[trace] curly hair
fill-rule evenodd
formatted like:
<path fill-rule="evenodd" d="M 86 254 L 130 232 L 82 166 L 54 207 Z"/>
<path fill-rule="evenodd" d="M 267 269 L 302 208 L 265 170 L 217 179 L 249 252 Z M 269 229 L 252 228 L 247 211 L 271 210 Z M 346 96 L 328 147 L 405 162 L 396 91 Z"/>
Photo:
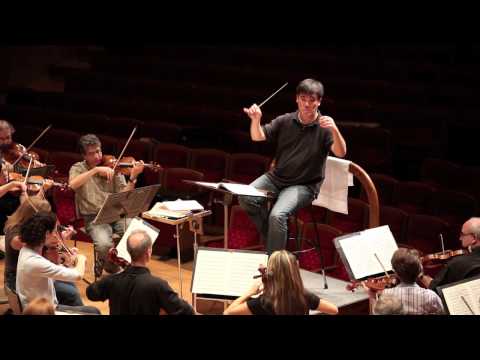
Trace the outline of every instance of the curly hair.
<path fill-rule="evenodd" d="M 56 217 L 54 213 L 40 212 L 35 215 L 22 224 L 20 232 L 22 241 L 31 247 L 36 247 L 44 243 L 45 241 L 47 231 L 51 232 L 55 229 L 56 223 Z"/>

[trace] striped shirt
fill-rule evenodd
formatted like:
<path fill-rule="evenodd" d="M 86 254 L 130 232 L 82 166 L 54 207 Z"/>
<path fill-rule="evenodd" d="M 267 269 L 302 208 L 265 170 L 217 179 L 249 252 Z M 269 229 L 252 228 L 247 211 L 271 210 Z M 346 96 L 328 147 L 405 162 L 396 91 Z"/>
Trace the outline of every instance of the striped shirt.
<path fill-rule="evenodd" d="M 397 286 L 389 289 L 385 289 L 382 294 L 395 296 L 399 298 L 403 306 L 404 314 L 410 315 L 440 314 L 444 312 L 442 302 L 439 296 L 433 291 L 429 289 L 425 289 L 416 284 L 409 284 L 401 283 Z"/>

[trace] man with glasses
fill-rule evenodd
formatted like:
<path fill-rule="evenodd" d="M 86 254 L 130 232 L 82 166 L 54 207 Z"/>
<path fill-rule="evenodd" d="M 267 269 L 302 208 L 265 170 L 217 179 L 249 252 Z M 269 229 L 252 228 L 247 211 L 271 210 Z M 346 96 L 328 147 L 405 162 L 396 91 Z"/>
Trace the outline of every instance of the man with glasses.
<path fill-rule="evenodd" d="M 472 251 L 468 254 L 452 258 L 438 274 L 437 274 L 433 280 L 430 276 L 422 275 L 420 279 L 425 286 L 435 291 L 439 286 L 455 282 L 480 274 L 480 218 L 474 217 L 464 223 L 461 230 L 460 239 L 462 247 Z"/>

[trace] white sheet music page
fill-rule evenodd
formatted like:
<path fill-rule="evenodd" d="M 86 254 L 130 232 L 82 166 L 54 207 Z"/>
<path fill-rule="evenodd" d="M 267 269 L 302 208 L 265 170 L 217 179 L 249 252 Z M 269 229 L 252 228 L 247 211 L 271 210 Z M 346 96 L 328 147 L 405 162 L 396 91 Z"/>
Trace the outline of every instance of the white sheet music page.
<path fill-rule="evenodd" d="M 165 201 L 164 200 L 163 205 L 166 209 L 174 211 L 181 211 L 200 210 L 204 210 L 204 207 L 199 203 L 195 200 L 186 200 L 178 199 L 174 201 Z"/>
<path fill-rule="evenodd" d="M 199 249 L 196 260 L 194 279 L 191 293 L 230 296 L 241 296 L 252 284 L 254 280 L 253 276 L 258 273 L 258 268 L 260 264 L 265 264 L 268 260 L 268 255 L 261 253 L 246 252 L 209 250 Z"/>
<path fill-rule="evenodd" d="M 472 315 L 472 313 L 465 302 L 466 301 L 473 311 L 474 315 L 480 315 L 480 279 L 470 281 L 453 286 L 444 288 L 443 287 L 442 292 L 450 314 L 453 315 Z M 462 298 L 463 295 L 464 301 Z"/>
<path fill-rule="evenodd" d="M 152 245 L 156 240 L 160 231 L 145 221 L 137 217 L 136 217 L 131 220 L 129 225 L 122 238 L 117 246 L 118 256 L 130 262 L 131 262 L 131 257 L 127 250 L 127 240 L 131 233 L 135 230 L 143 230 L 148 233 L 152 240 Z"/>
<path fill-rule="evenodd" d="M 398 249 L 398 247 L 388 225 L 365 230 L 353 236 L 340 240 L 341 247 L 349 264 L 355 279 L 360 279 L 369 276 L 385 272 L 375 256 L 376 254 L 384 266 L 386 271 L 392 271 L 391 260 L 394 252 Z"/>
<path fill-rule="evenodd" d="M 261 197 L 266 197 L 266 194 L 260 191 L 254 187 L 250 185 L 241 184 L 227 183 L 220 183 L 220 187 L 221 187 L 235 194 L 239 195 L 243 195 Z"/>

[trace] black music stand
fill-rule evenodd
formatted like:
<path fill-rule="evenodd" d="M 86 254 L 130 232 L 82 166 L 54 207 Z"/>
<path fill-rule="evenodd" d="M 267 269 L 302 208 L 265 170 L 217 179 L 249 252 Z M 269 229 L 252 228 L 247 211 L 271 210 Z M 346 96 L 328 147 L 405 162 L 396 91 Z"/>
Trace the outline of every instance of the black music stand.
<path fill-rule="evenodd" d="M 158 184 L 139 188 L 134 190 L 109 194 L 105 200 L 103 205 L 96 217 L 92 223 L 96 225 L 101 224 L 110 224 L 121 219 L 132 218 L 140 214 L 148 209 L 152 201 L 159 189 L 161 185 Z"/>

